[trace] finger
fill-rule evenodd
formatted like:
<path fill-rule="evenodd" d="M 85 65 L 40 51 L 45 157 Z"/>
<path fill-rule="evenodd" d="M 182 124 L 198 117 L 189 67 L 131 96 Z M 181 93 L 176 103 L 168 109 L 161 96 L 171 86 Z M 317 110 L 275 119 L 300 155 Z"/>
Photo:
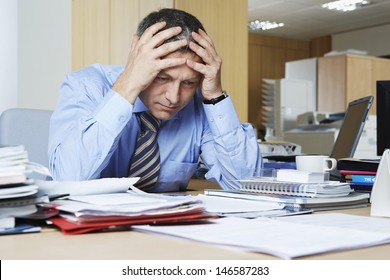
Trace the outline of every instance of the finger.
<path fill-rule="evenodd" d="M 160 71 L 169 68 L 178 66 L 183 65 L 185 64 L 187 59 L 185 58 L 164 58 L 166 59 L 162 59 L 157 62 L 157 67 L 159 70 Z"/>
<path fill-rule="evenodd" d="M 154 55 L 156 58 L 161 57 L 163 57 L 178 50 L 183 47 L 187 45 L 187 40 L 185 39 L 181 39 L 183 40 L 172 41 L 174 42 L 165 43 L 161 45 L 157 48 L 154 51 Z"/>
<path fill-rule="evenodd" d="M 157 22 L 146 29 L 141 36 L 140 40 L 141 39 L 148 41 L 160 30 L 166 26 L 166 22 Z"/>
<path fill-rule="evenodd" d="M 200 73 L 205 77 L 212 79 L 220 77 L 220 73 L 222 62 L 223 61 L 218 61 L 218 64 L 216 64 L 213 66 L 206 64 L 199 63 L 189 59 L 187 59 L 186 64 L 191 68 L 196 71 Z"/>
<path fill-rule="evenodd" d="M 143 44 L 148 44 L 151 48 L 155 48 L 160 46 L 161 45 L 167 40 L 181 33 L 182 30 L 181 27 L 172 27 L 167 29 L 159 31 L 159 32 L 150 37 L 148 36 L 151 34 L 146 34 L 148 35 L 144 38 L 140 38 L 143 40 Z"/>
<path fill-rule="evenodd" d="M 205 40 L 207 40 L 210 45 L 213 46 L 214 46 L 214 44 L 212 40 L 204 30 L 200 29 L 198 30 L 198 34 L 202 36 Z"/>
<path fill-rule="evenodd" d="M 180 27 L 173 27 L 165 30 L 163 30 L 154 35 L 152 39 L 150 40 L 151 44 L 155 47 L 157 47 L 161 45 L 167 40 L 175 36 L 176 36 L 182 32 L 182 28 Z"/>
<path fill-rule="evenodd" d="M 194 70 L 202 74 L 202 75 L 206 75 L 207 73 L 206 65 L 187 59 L 186 62 L 187 65 Z"/>
<path fill-rule="evenodd" d="M 208 55 L 210 57 L 209 61 L 211 64 L 211 60 L 210 59 L 218 60 L 218 55 L 216 51 L 214 46 L 208 42 L 205 38 L 194 32 L 192 33 L 193 38 L 196 42 L 196 44 L 192 45 L 193 49 L 190 47 L 194 52 L 196 48 L 201 54 L 202 52 L 202 47 L 207 53 L 202 54 L 206 57 L 203 58 L 207 59 Z M 200 45 L 200 49 L 199 47 Z"/>
<path fill-rule="evenodd" d="M 133 51 L 139 40 L 139 38 L 136 34 L 134 35 L 133 36 L 131 46 L 130 52 L 131 51 Z"/>
<path fill-rule="evenodd" d="M 211 54 L 208 51 L 197 44 L 193 42 L 190 42 L 189 45 L 190 49 L 194 52 L 207 64 L 213 64 L 213 63 L 215 60 Z"/>
<path fill-rule="evenodd" d="M 203 36 L 195 32 L 192 32 L 192 37 L 196 43 L 203 47 L 211 52 L 216 54 L 215 48 L 212 41 L 211 41 L 210 37 L 209 37 L 203 32 L 204 35 Z"/>

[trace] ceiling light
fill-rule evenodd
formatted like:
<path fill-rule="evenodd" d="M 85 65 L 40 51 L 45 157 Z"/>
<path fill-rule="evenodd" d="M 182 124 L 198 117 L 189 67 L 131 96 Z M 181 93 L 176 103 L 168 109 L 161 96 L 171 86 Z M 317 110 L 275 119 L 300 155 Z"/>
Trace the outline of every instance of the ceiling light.
<path fill-rule="evenodd" d="M 284 23 L 278 23 L 276 22 L 264 21 L 255 20 L 250 22 L 249 23 L 248 25 L 251 30 L 266 30 L 280 27 L 284 26 Z"/>
<path fill-rule="evenodd" d="M 358 8 L 371 4 L 371 2 L 366 0 L 339 0 L 341 1 L 337 1 L 326 3 L 320 6 L 323 8 L 326 8 L 330 10 L 335 10 L 345 12 L 352 11 Z"/>

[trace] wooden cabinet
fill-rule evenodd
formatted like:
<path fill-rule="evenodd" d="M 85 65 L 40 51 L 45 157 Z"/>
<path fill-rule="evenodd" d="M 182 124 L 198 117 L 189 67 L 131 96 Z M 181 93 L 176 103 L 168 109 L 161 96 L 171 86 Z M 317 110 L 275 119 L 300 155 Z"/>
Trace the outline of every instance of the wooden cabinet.
<path fill-rule="evenodd" d="M 322 57 L 318 59 L 318 96 L 317 101 L 318 111 L 327 112 L 340 112 L 345 111 L 349 102 L 362 97 L 370 95 L 376 97 L 376 80 L 390 80 L 390 60 L 386 59 L 369 56 L 351 55 L 339 55 L 337 56 Z M 375 100 L 369 114 L 376 114 L 376 104 Z"/>

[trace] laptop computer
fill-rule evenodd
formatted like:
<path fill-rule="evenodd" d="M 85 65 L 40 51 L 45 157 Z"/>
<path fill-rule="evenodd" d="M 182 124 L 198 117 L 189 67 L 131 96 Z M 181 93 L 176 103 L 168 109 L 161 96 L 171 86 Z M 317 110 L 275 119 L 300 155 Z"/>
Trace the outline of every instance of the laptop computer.
<path fill-rule="evenodd" d="M 336 140 L 334 144 L 331 152 L 330 157 L 334 158 L 338 160 L 341 158 L 350 158 L 354 156 L 355 151 L 360 139 L 367 117 L 369 111 L 372 105 L 373 101 L 373 96 L 367 96 L 350 102 L 345 113 L 344 118 L 338 133 Z M 295 161 L 295 154 L 290 156 L 272 156 L 266 158 L 279 161 Z M 337 170 L 331 175 L 335 175 L 332 177 L 338 177 Z"/>
<path fill-rule="evenodd" d="M 351 158 L 353 157 L 360 139 L 367 117 L 369 111 L 372 105 L 373 101 L 373 96 L 368 96 L 350 102 L 346 111 L 344 119 L 333 147 L 330 157 L 334 158 L 337 160 L 344 158 Z M 341 180 L 342 177 L 338 169 L 335 169 L 330 172 L 330 180 Z"/>
<path fill-rule="evenodd" d="M 363 130 L 367 117 L 369 111 L 372 105 L 373 101 L 373 96 L 368 96 L 349 102 L 344 118 L 337 137 L 332 150 L 330 157 L 337 159 L 344 158 L 353 157 L 355 152 Z"/>

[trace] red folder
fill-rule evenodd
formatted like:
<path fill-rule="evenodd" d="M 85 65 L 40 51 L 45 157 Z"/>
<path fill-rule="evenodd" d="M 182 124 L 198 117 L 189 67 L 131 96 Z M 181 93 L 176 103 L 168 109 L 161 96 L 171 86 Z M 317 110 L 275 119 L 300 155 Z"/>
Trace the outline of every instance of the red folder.
<path fill-rule="evenodd" d="M 198 222 L 210 218 L 217 218 L 214 216 L 204 213 L 202 208 L 198 208 L 196 209 L 192 209 L 188 211 L 176 213 L 149 215 L 141 214 L 143 215 L 129 217 L 119 216 L 105 217 L 97 217 L 99 216 L 90 217 L 88 222 L 79 223 L 77 222 L 73 222 L 61 217 L 55 217 L 50 219 L 53 224 L 60 228 L 64 234 L 79 234 L 120 226 L 126 226 L 148 224 L 152 224 L 194 222 Z"/>

